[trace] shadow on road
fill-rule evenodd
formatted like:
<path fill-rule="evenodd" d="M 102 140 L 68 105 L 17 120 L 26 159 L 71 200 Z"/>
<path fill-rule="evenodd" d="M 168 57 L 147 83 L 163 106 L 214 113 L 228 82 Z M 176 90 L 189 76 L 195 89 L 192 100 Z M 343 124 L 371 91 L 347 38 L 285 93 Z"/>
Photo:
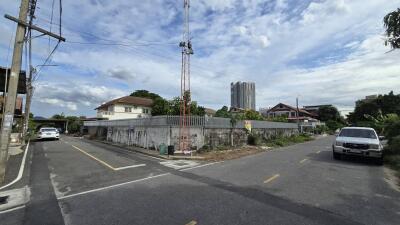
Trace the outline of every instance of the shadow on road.
<path fill-rule="evenodd" d="M 340 165 L 364 166 L 382 167 L 381 166 L 376 164 L 376 160 L 373 158 L 368 158 L 355 155 L 342 155 L 341 159 L 340 160 L 336 160 L 334 159 L 331 151 L 323 151 L 319 154 L 311 153 L 306 156 L 308 157 L 312 160 L 328 163 Z"/>

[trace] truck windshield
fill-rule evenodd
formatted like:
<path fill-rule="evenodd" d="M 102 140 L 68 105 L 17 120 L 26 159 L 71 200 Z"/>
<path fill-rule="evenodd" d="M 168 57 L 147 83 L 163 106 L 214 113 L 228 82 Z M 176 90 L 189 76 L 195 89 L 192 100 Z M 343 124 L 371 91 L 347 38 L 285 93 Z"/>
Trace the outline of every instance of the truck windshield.
<path fill-rule="evenodd" d="M 344 129 L 340 132 L 339 136 L 342 137 L 349 137 L 366 138 L 375 139 L 377 138 L 375 133 L 373 130 L 361 129 Z"/>

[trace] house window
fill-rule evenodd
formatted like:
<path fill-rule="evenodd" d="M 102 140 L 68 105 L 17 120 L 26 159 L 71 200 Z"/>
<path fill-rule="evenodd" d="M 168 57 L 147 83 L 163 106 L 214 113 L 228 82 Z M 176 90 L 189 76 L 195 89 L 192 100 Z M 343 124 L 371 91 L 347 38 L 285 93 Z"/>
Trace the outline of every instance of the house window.
<path fill-rule="evenodd" d="M 147 109 L 143 108 L 142 111 L 144 114 L 148 114 L 149 113 L 149 109 Z"/>
<path fill-rule="evenodd" d="M 137 106 L 132 107 L 136 110 L 137 108 Z"/>
<path fill-rule="evenodd" d="M 295 112 L 291 112 L 291 117 L 295 117 L 296 115 L 296 113 Z"/>
<path fill-rule="evenodd" d="M 132 107 L 125 107 L 125 112 L 132 112 Z"/>

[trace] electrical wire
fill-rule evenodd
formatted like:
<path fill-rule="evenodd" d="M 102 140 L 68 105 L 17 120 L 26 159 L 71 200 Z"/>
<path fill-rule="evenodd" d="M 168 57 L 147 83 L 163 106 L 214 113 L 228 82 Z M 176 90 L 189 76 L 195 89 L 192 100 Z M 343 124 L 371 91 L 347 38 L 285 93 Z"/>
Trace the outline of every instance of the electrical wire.
<path fill-rule="evenodd" d="M 52 57 L 54 53 L 57 49 L 60 43 L 60 41 L 58 41 L 56 45 L 48 56 L 44 62 L 40 67 L 39 71 L 36 74 L 32 81 L 33 82 L 37 81 L 41 72 L 43 68 L 44 67 L 45 67 L 48 62 L 50 62 Z"/>

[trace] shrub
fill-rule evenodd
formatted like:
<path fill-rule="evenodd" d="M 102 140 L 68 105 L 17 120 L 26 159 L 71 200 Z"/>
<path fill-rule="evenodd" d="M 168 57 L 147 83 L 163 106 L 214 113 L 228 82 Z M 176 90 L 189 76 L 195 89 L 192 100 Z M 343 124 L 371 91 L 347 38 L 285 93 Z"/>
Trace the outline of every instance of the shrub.
<path fill-rule="evenodd" d="M 344 125 L 341 123 L 337 121 L 330 120 L 326 122 L 326 125 L 330 131 L 336 131 L 338 129 L 342 128 Z"/>
<path fill-rule="evenodd" d="M 391 155 L 400 155 L 400 135 L 390 139 L 388 145 L 385 150 L 385 153 Z"/>
<path fill-rule="evenodd" d="M 393 138 L 400 135 L 400 121 L 398 121 L 393 123 L 392 123 L 388 125 L 385 129 L 385 131 L 384 133 L 387 139 L 391 140 Z"/>

